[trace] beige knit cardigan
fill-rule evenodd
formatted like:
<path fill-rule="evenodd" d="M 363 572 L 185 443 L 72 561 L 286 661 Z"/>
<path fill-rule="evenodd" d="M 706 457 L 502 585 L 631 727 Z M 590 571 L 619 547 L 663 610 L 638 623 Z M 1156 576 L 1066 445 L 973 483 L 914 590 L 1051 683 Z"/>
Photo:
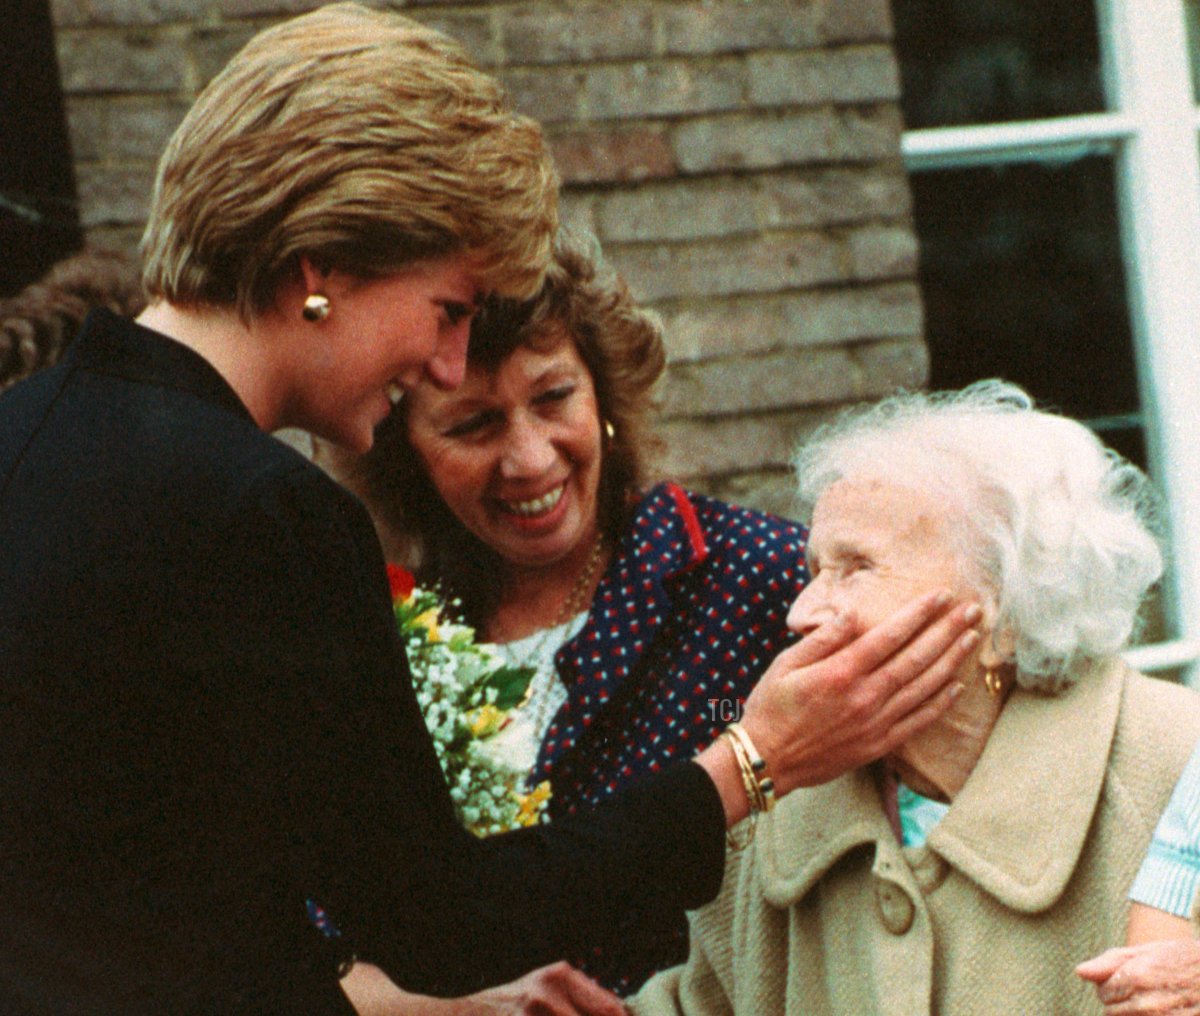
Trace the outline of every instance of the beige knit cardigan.
<path fill-rule="evenodd" d="M 1200 694 L 1131 673 L 1119 662 L 1093 668 L 1059 698 L 1014 691 L 971 777 L 923 848 L 900 848 L 884 815 L 872 773 L 863 769 L 816 789 L 793 792 L 761 823 L 753 846 L 729 855 L 722 892 L 713 903 L 692 915 L 691 950 L 687 964 L 656 976 L 630 1004 L 636 1016 L 676 1013 L 752 1016 L 1041 1016 L 1101 1013 L 1092 988 L 1073 975 L 1074 964 L 1124 940 L 1128 892 L 1157 820 L 1200 733 Z"/>

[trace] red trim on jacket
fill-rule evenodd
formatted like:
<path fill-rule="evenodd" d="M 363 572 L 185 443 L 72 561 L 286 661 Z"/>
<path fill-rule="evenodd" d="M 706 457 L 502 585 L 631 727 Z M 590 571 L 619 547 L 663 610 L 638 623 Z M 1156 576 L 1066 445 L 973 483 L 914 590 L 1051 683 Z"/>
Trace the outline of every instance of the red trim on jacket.
<path fill-rule="evenodd" d="M 708 549 L 702 528 L 693 505 L 686 492 L 678 484 L 668 482 L 667 487 L 675 502 L 685 527 L 694 557 L 692 561 L 686 566 L 685 570 L 689 569 L 702 561 L 708 554 Z"/>

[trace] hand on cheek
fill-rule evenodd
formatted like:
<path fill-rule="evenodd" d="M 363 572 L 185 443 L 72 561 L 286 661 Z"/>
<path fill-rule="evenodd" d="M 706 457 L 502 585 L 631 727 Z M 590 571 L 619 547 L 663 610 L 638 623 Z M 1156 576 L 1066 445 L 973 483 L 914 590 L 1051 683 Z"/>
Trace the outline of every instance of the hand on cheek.
<path fill-rule="evenodd" d="M 766 760 L 779 791 L 818 784 L 889 753 L 944 712 L 962 690 L 953 680 L 960 666 L 979 643 L 979 633 L 970 630 L 982 615 L 974 604 L 954 604 L 946 590 L 936 590 L 915 599 L 881 623 L 865 630 L 857 618 L 845 610 L 832 615 L 797 644 L 778 656 L 747 701 L 742 724 Z"/>

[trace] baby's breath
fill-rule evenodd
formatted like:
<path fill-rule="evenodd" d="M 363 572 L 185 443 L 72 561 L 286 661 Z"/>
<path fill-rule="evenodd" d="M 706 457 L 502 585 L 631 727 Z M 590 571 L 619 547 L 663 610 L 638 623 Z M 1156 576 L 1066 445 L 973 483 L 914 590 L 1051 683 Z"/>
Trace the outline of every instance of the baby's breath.
<path fill-rule="evenodd" d="M 405 592 L 393 596 L 396 620 L 405 643 L 416 696 L 434 744 L 460 822 L 477 835 L 484 836 L 542 822 L 550 788 L 546 782 L 529 792 L 522 791 L 525 773 L 510 768 L 481 750 L 480 745 L 503 728 L 511 711 L 520 706 L 535 672 L 529 667 L 510 667 L 491 645 L 476 642 L 473 629 L 456 621 L 438 593 L 415 586 L 406 575 Z"/>

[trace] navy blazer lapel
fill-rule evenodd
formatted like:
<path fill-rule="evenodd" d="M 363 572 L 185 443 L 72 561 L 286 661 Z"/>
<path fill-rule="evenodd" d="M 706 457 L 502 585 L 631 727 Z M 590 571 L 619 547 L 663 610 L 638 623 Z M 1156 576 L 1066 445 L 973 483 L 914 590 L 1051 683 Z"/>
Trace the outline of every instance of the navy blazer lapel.
<path fill-rule="evenodd" d="M 6 486 L 28 442 L 54 405 L 77 369 L 176 388 L 242 416 L 253 423 L 251 415 L 234 391 L 219 373 L 197 353 L 167 337 L 121 318 L 103 307 L 90 312 L 77 337 L 68 348 L 60 363 L 34 374 L 5 393 L 6 400 L 41 406 L 38 411 L 13 414 L 21 423 L 17 426 L 8 426 L 0 436 L 0 492 Z"/>
<path fill-rule="evenodd" d="M 684 490 L 675 484 L 662 484 L 648 492 L 637 507 L 634 518 L 597 589 L 584 627 L 556 656 L 557 671 L 567 687 L 568 700 L 554 719 L 540 753 L 533 782 L 546 778 L 548 768 L 574 744 L 635 668 L 673 608 L 670 580 L 701 563 L 709 551 L 695 511 Z"/>
<path fill-rule="evenodd" d="M 229 383 L 210 363 L 192 349 L 163 334 L 121 318 L 104 308 L 98 308 L 89 313 L 78 338 L 71 346 L 67 358 L 81 369 L 172 388 L 189 393 L 254 422 L 251 414 Z"/>

